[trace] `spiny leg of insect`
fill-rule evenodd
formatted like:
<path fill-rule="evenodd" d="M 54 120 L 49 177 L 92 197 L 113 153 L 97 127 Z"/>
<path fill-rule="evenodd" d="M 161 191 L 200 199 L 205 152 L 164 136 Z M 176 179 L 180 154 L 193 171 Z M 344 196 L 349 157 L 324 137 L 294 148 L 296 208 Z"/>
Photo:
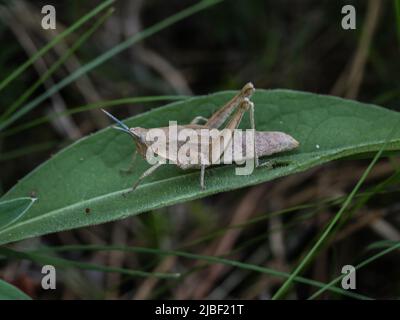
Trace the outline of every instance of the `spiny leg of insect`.
<path fill-rule="evenodd" d="M 162 165 L 164 164 L 162 163 L 158 163 L 154 165 L 146 170 L 138 179 L 134 184 L 130 190 L 124 193 L 124 197 L 125 196 L 131 192 L 132 192 L 136 189 L 143 179 L 150 175 L 157 169 Z"/>
<path fill-rule="evenodd" d="M 255 132 L 256 134 L 255 127 L 255 121 L 254 112 L 255 112 L 254 108 L 254 104 L 252 102 L 250 105 L 250 117 L 251 129 L 254 130 L 254 139 L 253 143 L 254 147 L 254 153 L 255 165 L 257 168 L 260 164 L 259 163 L 258 155 L 257 154 L 257 150 L 255 146 Z"/>
<path fill-rule="evenodd" d="M 245 112 L 248 111 L 250 112 L 250 116 L 251 128 L 252 129 L 254 133 L 253 137 L 254 137 L 253 143 L 254 147 L 254 156 L 255 166 L 257 167 L 259 166 L 259 162 L 257 153 L 255 145 L 255 131 L 254 110 L 254 103 L 249 100 L 248 98 L 244 98 L 241 102 L 238 108 L 232 116 L 225 128 L 228 129 L 232 130 L 237 129 L 242 119 Z M 215 142 L 211 142 L 213 148 Z"/>
<path fill-rule="evenodd" d="M 132 156 L 131 162 L 128 168 L 122 169 L 119 170 L 121 174 L 130 174 L 134 171 L 134 167 L 135 161 L 137 157 L 138 152 L 137 151 L 136 149 L 134 153 Z"/>
<path fill-rule="evenodd" d="M 200 183 L 201 189 L 204 190 L 205 188 L 204 178 L 205 174 L 205 167 L 206 167 L 205 165 L 201 165 Z"/>
<path fill-rule="evenodd" d="M 254 138 L 253 142 L 254 148 L 254 156 L 255 166 L 258 167 L 259 165 L 259 161 L 257 153 L 255 146 L 255 115 L 254 117 L 255 110 L 254 103 L 249 100 L 248 98 L 244 98 L 240 104 L 238 110 L 233 114 L 231 122 L 226 126 L 231 129 L 236 129 L 238 128 L 243 116 L 245 111 L 248 110 L 250 115 L 250 121 L 251 129 L 253 130 L 254 134 Z M 232 123 L 236 123 L 232 126 L 230 124 Z"/>
<path fill-rule="evenodd" d="M 245 98 L 249 99 L 255 91 L 253 84 L 249 82 L 244 86 L 238 94 L 237 94 L 228 102 L 221 108 L 212 115 L 208 120 L 205 125 L 210 129 L 215 128 L 217 129 L 221 127 L 238 106 L 242 103 Z"/>

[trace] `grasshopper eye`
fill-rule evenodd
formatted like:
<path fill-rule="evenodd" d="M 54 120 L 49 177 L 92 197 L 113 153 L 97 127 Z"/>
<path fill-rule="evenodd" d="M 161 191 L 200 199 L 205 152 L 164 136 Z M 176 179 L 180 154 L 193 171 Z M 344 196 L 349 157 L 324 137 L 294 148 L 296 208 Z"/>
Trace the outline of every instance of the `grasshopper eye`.
<path fill-rule="evenodd" d="M 136 128 L 130 128 L 129 130 L 133 137 L 137 139 L 141 142 L 144 143 L 145 141 L 143 133 L 143 129 L 138 127 L 134 127 Z"/>

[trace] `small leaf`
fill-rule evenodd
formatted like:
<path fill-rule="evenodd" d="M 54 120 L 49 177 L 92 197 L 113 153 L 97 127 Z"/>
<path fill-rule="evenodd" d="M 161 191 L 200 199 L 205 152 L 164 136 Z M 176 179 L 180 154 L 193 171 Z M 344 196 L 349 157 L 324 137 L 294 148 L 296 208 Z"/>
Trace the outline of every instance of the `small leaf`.
<path fill-rule="evenodd" d="M 258 168 L 249 176 L 236 176 L 233 165 L 208 168 L 205 175 L 206 189 L 202 191 L 199 185 L 199 171 L 184 171 L 171 165 L 166 165 L 144 180 L 137 190 L 126 197 L 122 196 L 149 165 L 142 159 L 136 158 L 134 174 L 130 175 L 122 174 L 120 170 L 129 167 L 134 149 L 134 145 L 130 137 L 110 127 L 84 138 L 69 146 L 33 171 L 6 194 L 2 200 L 24 196 L 35 190 L 40 198 L 32 209 L 17 222 L 0 231 L 0 244 L 58 231 L 97 224 L 123 218 L 157 208 L 247 186 L 253 185 L 305 170 L 332 160 L 377 152 L 384 143 L 390 131 L 400 123 L 400 114 L 380 107 L 334 97 L 287 90 L 257 90 L 252 99 L 255 104 L 256 129 L 260 131 L 284 131 L 301 143 L 298 149 L 289 153 L 272 156 L 274 160 L 290 161 L 288 165 L 269 169 L 265 167 Z M 168 120 L 177 120 L 179 124 L 187 124 L 196 116 L 208 117 L 233 96 L 235 92 L 222 92 L 211 95 L 198 97 L 170 104 L 124 121 L 129 127 L 138 126 L 147 128 L 168 126 Z M 400 132 L 396 132 L 388 145 L 388 150 L 398 151 L 400 147 Z M 242 121 L 242 128 L 249 128 L 249 120 L 247 116 Z"/>
<path fill-rule="evenodd" d="M 31 300 L 31 298 L 19 289 L 12 285 L 0 279 L 0 300 Z"/>
<path fill-rule="evenodd" d="M 0 201 L 0 230 L 5 228 L 18 220 L 26 213 L 36 200 L 36 198 L 22 197 L 23 198 L 18 198 L 10 200 Z"/>

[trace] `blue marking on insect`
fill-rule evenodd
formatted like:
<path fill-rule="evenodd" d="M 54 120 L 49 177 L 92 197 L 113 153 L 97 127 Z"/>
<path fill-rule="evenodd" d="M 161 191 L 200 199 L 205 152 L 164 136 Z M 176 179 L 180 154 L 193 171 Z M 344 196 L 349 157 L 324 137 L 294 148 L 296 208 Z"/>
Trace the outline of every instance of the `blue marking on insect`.
<path fill-rule="evenodd" d="M 132 133 L 129 128 L 128 126 L 127 126 L 121 121 L 105 110 L 104 109 L 100 109 L 108 116 L 119 125 L 119 127 L 115 126 L 114 127 L 114 128 L 125 132 L 132 135 Z"/>

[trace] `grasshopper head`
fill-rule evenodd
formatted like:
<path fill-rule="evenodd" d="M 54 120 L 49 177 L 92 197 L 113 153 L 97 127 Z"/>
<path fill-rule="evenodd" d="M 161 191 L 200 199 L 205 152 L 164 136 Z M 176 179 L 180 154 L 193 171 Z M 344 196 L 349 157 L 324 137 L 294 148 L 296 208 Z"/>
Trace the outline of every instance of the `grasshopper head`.
<path fill-rule="evenodd" d="M 146 151 L 148 147 L 146 139 L 146 135 L 148 131 L 149 130 L 144 128 L 138 127 L 134 127 L 129 129 L 129 132 L 133 138 L 138 152 L 143 156 L 145 156 L 146 152 Z"/>
<path fill-rule="evenodd" d="M 103 112 L 109 117 L 117 124 L 114 128 L 124 132 L 132 136 L 136 145 L 137 149 L 140 153 L 140 154 L 144 155 L 147 148 L 146 141 L 146 134 L 148 130 L 144 128 L 138 127 L 130 128 L 121 121 L 112 115 L 108 112 L 106 110 L 102 109 Z"/>
<path fill-rule="evenodd" d="M 146 137 L 147 129 L 139 127 L 129 128 L 130 135 L 131 134 L 135 140 L 136 141 L 139 143 L 145 144 L 146 140 Z"/>

